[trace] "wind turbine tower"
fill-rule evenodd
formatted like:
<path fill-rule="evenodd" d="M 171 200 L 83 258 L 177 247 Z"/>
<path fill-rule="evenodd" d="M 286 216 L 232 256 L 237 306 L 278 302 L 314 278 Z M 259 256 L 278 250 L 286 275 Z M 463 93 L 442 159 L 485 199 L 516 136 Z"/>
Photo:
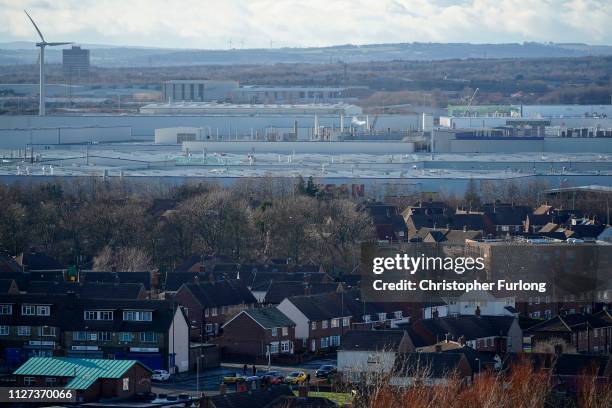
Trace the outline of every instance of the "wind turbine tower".
<path fill-rule="evenodd" d="M 39 70 L 40 74 L 39 83 L 40 88 L 39 93 L 40 100 L 39 101 L 39 115 L 44 117 L 45 113 L 45 73 L 44 56 L 45 46 L 58 46 L 71 44 L 71 42 L 46 42 L 43 35 L 30 15 L 24 9 L 24 11 L 33 25 L 37 32 L 40 37 L 41 41 L 36 43 L 36 47 L 40 47 Z"/>

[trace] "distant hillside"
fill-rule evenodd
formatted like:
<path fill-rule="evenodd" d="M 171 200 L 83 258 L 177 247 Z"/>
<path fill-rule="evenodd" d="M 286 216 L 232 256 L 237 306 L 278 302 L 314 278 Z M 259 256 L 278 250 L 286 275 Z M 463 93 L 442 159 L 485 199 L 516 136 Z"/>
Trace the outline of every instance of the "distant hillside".
<path fill-rule="evenodd" d="M 319 48 L 236 49 L 228 50 L 165 49 L 136 47 L 115 47 L 96 44 L 83 47 L 91 49 L 92 64 L 101 67 L 161 67 L 166 66 L 252 64 L 296 63 L 364 62 L 375 61 L 409 60 L 413 61 L 482 58 L 542 58 L 603 56 L 612 55 L 612 46 L 595 46 L 584 44 L 532 43 L 517 44 L 420 43 L 382 44 L 365 45 L 361 46 L 347 45 Z M 31 64 L 37 61 L 38 52 L 33 43 L 21 42 L 0 43 L 0 65 Z M 57 63 L 61 61 L 61 49 L 47 49 L 46 60 L 50 63 Z"/>

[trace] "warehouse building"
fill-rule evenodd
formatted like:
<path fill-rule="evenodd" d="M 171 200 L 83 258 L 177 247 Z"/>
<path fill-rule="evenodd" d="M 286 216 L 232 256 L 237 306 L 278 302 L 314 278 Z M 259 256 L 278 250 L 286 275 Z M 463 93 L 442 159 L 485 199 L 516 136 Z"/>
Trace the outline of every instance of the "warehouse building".
<path fill-rule="evenodd" d="M 223 102 L 229 99 L 233 90 L 237 89 L 239 85 L 238 81 L 230 80 L 172 80 L 163 82 L 162 89 L 163 99 L 168 102 L 177 101 L 206 102 L 219 101 Z"/>

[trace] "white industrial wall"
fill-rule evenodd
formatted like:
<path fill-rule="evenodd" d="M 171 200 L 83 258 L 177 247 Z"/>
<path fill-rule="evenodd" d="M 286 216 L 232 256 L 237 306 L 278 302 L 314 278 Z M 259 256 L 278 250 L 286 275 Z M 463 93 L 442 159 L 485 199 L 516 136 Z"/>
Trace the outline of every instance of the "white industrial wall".
<path fill-rule="evenodd" d="M 153 142 L 155 128 L 186 127 L 193 127 L 210 128 L 212 134 L 216 134 L 218 129 L 220 135 L 235 134 L 236 130 L 239 134 L 248 135 L 253 131 L 262 134 L 271 127 L 282 128 L 293 128 L 296 120 L 299 128 L 310 128 L 314 126 L 314 115 L 301 116 L 297 115 L 246 116 L 242 115 L 230 116 L 143 115 L 51 115 L 42 117 L 33 115 L 17 115 L 15 116 L 0 116 L 0 148 L 7 147 L 14 147 L 17 140 L 3 140 L 11 134 L 10 129 L 98 126 L 126 126 L 131 127 L 131 135 L 135 138 L 146 138 Z M 382 130 L 389 128 L 396 130 L 417 129 L 419 124 L 419 115 L 379 115 L 376 121 L 375 129 Z M 318 116 L 320 126 L 339 128 L 340 124 L 340 116 Z M 99 141 L 117 140 L 117 132 L 101 130 L 97 137 Z M 351 118 L 347 117 L 344 122 L 347 126 Z M 370 123 L 374 123 L 374 117 L 370 117 Z M 83 142 L 90 141 L 85 136 Z M 18 135 L 23 132 L 17 132 L 13 135 Z"/>
<path fill-rule="evenodd" d="M 303 153 L 338 154 L 404 154 L 413 153 L 415 149 L 414 143 L 406 142 L 382 142 L 360 141 L 328 142 L 309 141 L 285 142 L 238 141 L 230 141 L 222 142 L 213 141 L 209 142 L 183 142 L 183 149 L 187 149 L 190 151 L 202 151 L 205 149 L 209 152 L 236 153 L 262 152 L 290 154 L 294 152 L 299 154 Z"/>

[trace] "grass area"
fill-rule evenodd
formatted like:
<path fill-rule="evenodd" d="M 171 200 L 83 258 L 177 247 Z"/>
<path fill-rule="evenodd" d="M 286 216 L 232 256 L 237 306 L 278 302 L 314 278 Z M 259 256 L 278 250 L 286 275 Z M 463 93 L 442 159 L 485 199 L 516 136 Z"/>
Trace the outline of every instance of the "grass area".
<path fill-rule="evenodd" d="M 320 392 L 310 391 L 308 395 L 311 397 L 323 397 L 328 399 L 332 401 L 341 406 L 345 404 L 350 404 L 352 399 L 349 393 L 325 392 Z M 298 391 L 293 391 L 296 396 L 298 395 Z"/>

